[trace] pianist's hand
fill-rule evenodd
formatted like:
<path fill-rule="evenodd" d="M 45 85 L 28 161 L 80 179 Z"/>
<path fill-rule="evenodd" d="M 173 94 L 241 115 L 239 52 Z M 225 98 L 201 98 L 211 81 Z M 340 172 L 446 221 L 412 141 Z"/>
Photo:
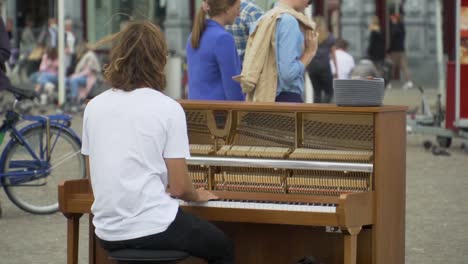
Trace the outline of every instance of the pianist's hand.
<path fill-rule="evenodd" d="M 214 200 L 218 199 L 218 197 L 209 191 L 204 189 L 205 188 L 200 188 L 196 190 L 197 196 L 198 197 L 197 202 L 206 202 L 210 200 Z"/>
<path fill-rule="evenodd" d="M 304 52 L 301 58 L 301 62 L 303 63 L 305 67 L 307 67 L 315 56 L 316 53 L 318 48 L 318 33 L 315 33 L 317 32 L 311 30 L 307 30 L 305 33 L 305 39 L 304 44 L 305 47 Z"/>

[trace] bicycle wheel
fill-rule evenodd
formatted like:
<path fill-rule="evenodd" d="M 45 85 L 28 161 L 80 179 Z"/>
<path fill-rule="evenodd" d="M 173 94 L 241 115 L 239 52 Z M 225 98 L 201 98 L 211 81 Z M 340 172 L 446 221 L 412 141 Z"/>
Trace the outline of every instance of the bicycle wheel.
<path fill-rule="evenodd" d="M 84 178 L 85 174 L 85 163 L 80 151 L 80 142 L 66 130 L 57 126 L 51 125 L 50 132 L 50 137 L 51 153 L 49 162 L 45 162 L 48 166 L 47 172 L 25 179 L 14 183 L 13 177 L 3 177 L 4 189 L 9 199 L 18 207 L 28 212 L 36 214 L 50 214 L 58 211 L 57 191 L 57 187 L 60 182 L 67 180 Z M 18 171 L 18 168 L 22 169 L 18 162 L 29 162 L 34 160 L 25 147 L 16 141 L 7 149 L 7 153 L 4 165 L 4 172 Z M 45 128 L 39 127 L 33 127 L 23 133 L 23 137 L 30 147 L 43 162 L 46 161 L 46 132 Z M 29 169 L 25 167 L 24 170 Z"/>

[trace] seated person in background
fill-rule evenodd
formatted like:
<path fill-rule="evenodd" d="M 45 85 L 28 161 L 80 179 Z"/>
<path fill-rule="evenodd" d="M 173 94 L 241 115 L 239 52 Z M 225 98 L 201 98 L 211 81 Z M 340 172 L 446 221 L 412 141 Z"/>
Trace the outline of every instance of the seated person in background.
<path fill-rule="evenodd" d="M 74 61 L 77 61 L 76 56 L 76 37 L 73 31 L 73 24 L 72 20 L 68 19 L 65 22 L 65 56 L 64 60 L 66 72 L 72 72 L 71 68 L 74 63 Z"/>
<path fill-rule="evenodd" d="M 8 60 L 11 54 L 10 51 L 10 45 L 8 36 L 3 19 L 0 15 L 0 92 L 10 87 L 10 82 L 7 76 L 6 75 L 6 68 L 5 64 Z M 0 93 L 0 97 L 2 97 L 3 98 L 1 94 Z"/>
<path fill-rule="evenodd" d="M 21 34 L 20 49 L 22 54 L 23 54 L 27 57 L 34 48 L 36 44 L 36 39 L 32 30 L 33 26 L 33 22 L 29 17 L 26 21 L 25 26 Z"/>
<path fill-rule="evenodd" d="M 223 232 L 210 223 L 180 210 L 178 201 L 172 197 L 188 201 L 202 202 L 218 198 L 206 189 L 195 190 L 187 171 L 186 158 L 190 156 L 186 123 L 185 112 L 178 103 L 161 92 L 166 87 L 165 68 L 168 53 L 167 45 L 161 30 L 149 21 L 131 22 L 121 31 L 101 41 L 96 45 L 112 44 L 110 55 L 110 63 L 104 68 L 104 77 L 113 87 L 91 100 L 85 110 L 83 121 L 82 152 L 85 156 L 93 194 L 95 199 L 91 209 L 94 216 L 93 221 L 96 235 L 105 250 L 110 251 L 125 249 L 159 249 L 184 251 L 195 257 L 202 258 L 212 264 L 234 264 L 233 244 Z"/>
<path fill-rule="evenodd" d="M 39 72 L 35 73 L 31 78 L 32 82 L 36 84 L 35 89 L 36 92 L 42 92 L 43 88 L 44 88 L 45 84 L 50 83 L 57 85 L 58 77 L 58 69 L 59 63 L 57 49 L 55 48 L 47 48 L 46 53 L 43 55 L 39 69 Z"/>
<path fill-rule="evenodd" d="M 75 68 L 74 72 L 67 81 L 71 103 L 77 105 L 81 103 L 81 100 L 85 99 L 92 88 L 101 72 L 101 65 L 94 51 L 90 49 L 86 43 L 83 43 L 78 46 L 77 51 L 77 57 L 78 63 Z"/>
<path fill-rule="evenodd" d="M 47 50 L 46 46 L 40 43 L 37 43 L 26 58 L 24 63 L 26 72 L 26 76 L 29 76 L 30 79 L 35 80 L 37 79 L 37 72 L 40 66 L 42 58 Z"/>
<path fill-rule="evenodd" d="M 225 30 L 224 26 L 233 24 L 239 13 L 240 5 L 240 0 L 204 0 L 201 7 L 196 16 L 192 32 L 189 38 L 187 46 L 188 78 L 188 98 L 192 100 L 244 100 L 239 83 L 235 82 L 232 78 L 240 74 L 241 70 L 241 65 L 235 42 L 233 36 Z M 209 18 L 206 19 L 207 14 Z"/>
<path fill-rule="evenodd" d="M 332 69 L 332 73 L 338 77 L 335 78 L 340 79 L 349 79 L 351 76 L 351 72 L 355 65 L 354 57 L 347 52 L 349 44 L 346 40 L 340 39 L 338 39 L 335 44 L 336 49 L 335 52 L 336 59 L 336 63 L 338 66 L 338 71 L 337 73 L 333 62 L 330 62 Z"/>

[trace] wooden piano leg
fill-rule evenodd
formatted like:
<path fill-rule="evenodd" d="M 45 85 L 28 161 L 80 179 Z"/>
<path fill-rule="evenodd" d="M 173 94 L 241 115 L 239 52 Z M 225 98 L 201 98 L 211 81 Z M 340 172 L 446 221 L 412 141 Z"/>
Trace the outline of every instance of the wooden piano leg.
<path fill-rule="evenodd" d="M 79 237 L 79 221 L 81 217 L 84 214 L 64 214 L 67 219 L 67 264 L 78 264 L 78 257 Z"/>
<path fill-rule="evenodd" d="M 356 264 L 357 262 L 357 237 L 360 231 L 361 231 L 361 227 L 358 227 L 354 228 L 343 229 L 344 237 L 344 264 Z"/>

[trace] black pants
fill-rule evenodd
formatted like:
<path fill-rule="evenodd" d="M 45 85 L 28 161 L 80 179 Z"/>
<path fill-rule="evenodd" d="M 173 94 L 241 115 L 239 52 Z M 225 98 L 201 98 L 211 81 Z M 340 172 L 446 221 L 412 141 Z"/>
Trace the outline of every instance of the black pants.
<path fill-rule="evenodd" d="M 106 251 L 113 251 L 123 249 L 145 249 L 168 250 L 175 250 L 184 251 L 188 253 L 192 256 L 198 257 L 206 260 L 210 264 L 234 264 L 234 246 L 232 242 L 224 233 L 211 223 L 186 213 L 185 214 L 180 208 L 175 219 L 165 232 L 136 239 L 121 241 L 106 241 L 100 240 L 101 244 Z"/>
<path fill-rule="evenodd" d="M 333 97 L 333 77 L 330 66 L 329 64 L 325 65 L 315 65 L 313 62 L 308 69 L 309 76 L 311 80 L 313 86 L 314 94 L 314 103 L 330 103 Z M 322 96 L 323 93 L 323 98 Z"/>
<path fill-rule="evenodd" d="M 296 93 L 290 92 L 281 92 L 276 98 L 276 102 L 284 102 L 299 103 L 303 103 L 303 100 L 301 95 Z"/>

